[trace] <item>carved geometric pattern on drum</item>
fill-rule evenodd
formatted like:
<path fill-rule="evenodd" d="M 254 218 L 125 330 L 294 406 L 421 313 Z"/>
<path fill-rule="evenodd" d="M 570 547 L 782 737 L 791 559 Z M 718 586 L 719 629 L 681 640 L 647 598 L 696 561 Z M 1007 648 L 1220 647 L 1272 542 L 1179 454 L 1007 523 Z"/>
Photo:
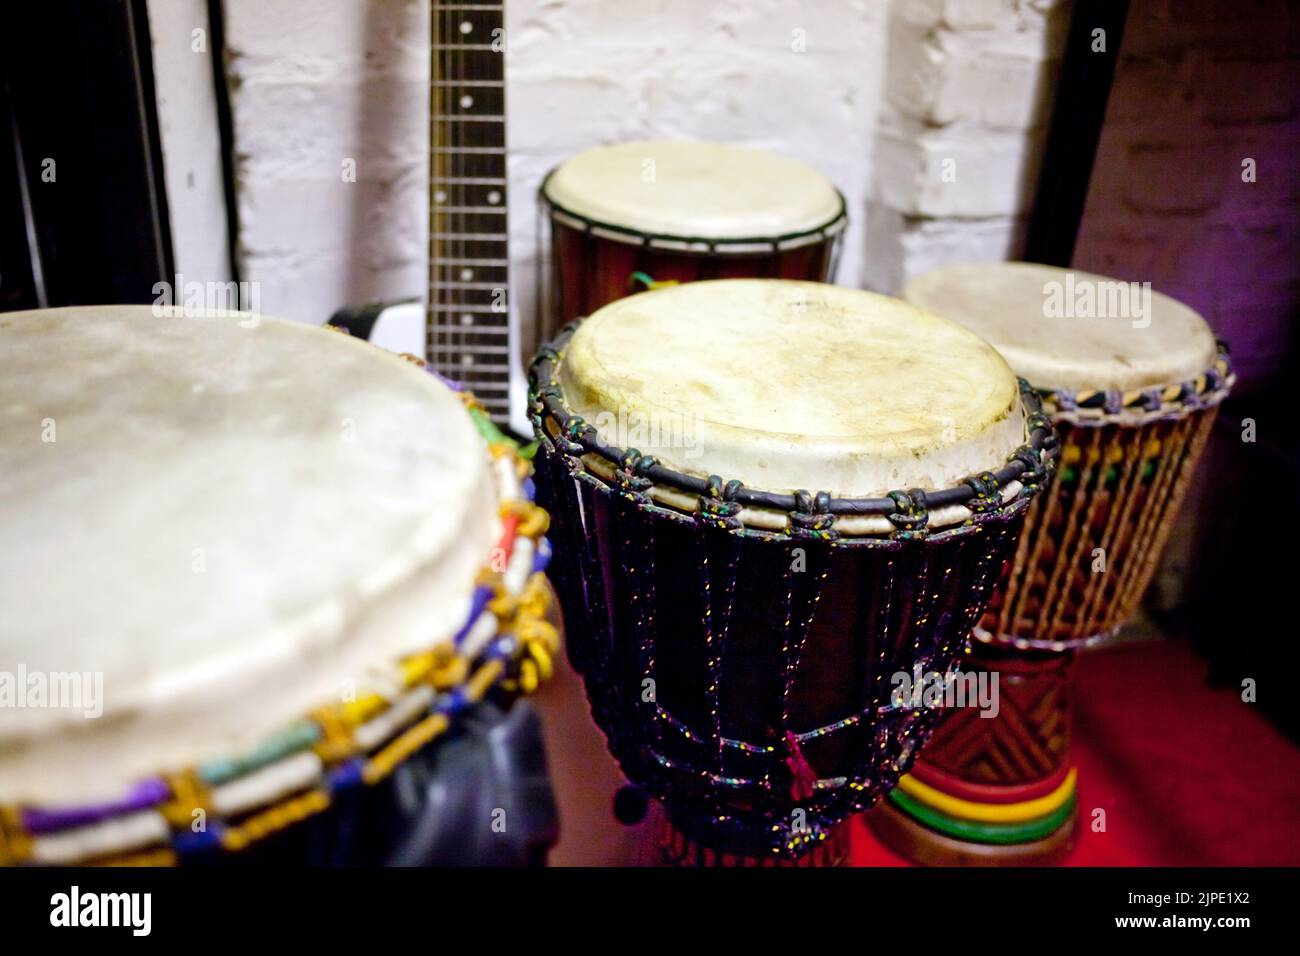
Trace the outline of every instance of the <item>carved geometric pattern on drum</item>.
<path fill-rule="evenodd" d="M 1068 686 L 1058 677 L 1020 682 L 1003 674 L 1000 681 L 999 710 L 995 718 L 982 718 L 978 709 L 967 707 L 949 710 L 919 759 L 955 776 L 977 783 L 1010 785 L 1032 782 L 1049 776 L 1061 766 L 1068 754 L 1070 722 Z"/>

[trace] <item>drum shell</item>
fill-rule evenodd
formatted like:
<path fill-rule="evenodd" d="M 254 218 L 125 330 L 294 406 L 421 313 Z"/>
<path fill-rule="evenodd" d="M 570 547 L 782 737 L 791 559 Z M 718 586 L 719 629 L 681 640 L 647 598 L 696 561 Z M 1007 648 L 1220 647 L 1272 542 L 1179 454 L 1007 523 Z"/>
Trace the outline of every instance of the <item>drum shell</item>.
<path fill-rule="evenodd" d="M 1072 650 L 1110 635 L 1132 616 L 1148 585 L 1218 409 L 1216 405 L 1141 424 L 1106 423 L 1082 425 L 1056 420 L 1062 451 L 1056 478 L 1027 512 L 1024 533 L 980 624 L 980 634 L 992 640 L 974 645 L 970 665 L 999 675 L 999 713 L 989 720 L 969 711 L 956 711 L 941 720 L 916 768 L 916 776 L 947 795 L 996 805 L 1039 796 L 1063 777 L 1070 764 Z M 1070 850 L 1073 818 L 1048 839 L 999 847 L 961 842 L 914 822 L 901 826 L 893 816 L 903 812 L 892 807 L 872 817 L 878 835 L 898 851 L 922 863 L 947 865 L 1016 865 L 1057 863 Z"/>
<path fill-rule="evenodd" d="M 958 658 L 1022 527 L 1022 508 L 929 538 L 825 540 L 727 529 L 612 488 L 585 470 L 543 435 L 536 461 L 539 497 L 551 515 L 555 556 L 549 569 L 565 613 L 568 653 L 584 681 L 595 719 L 628 778 L 664 801 L 671 821 L 686 835 L 716 850 L 744 855 L 774 853 L 776 833 L 801 809 L 810 830 L 824 832 L 892 787 L 932 728 L 940 711 L 889 706 L 898 674 L 945 672 Z M 840 781 L 807 797 L 795 797 L 792 768 L 801 756 L 821 781 Z M 802 734 L 848 720 L 848 725 L 790 744 L 787 731 Z M 742 741 L 749 750 L 719 742 Z"/>
<path fill-rule="evenodd" d="M 918 762 L 978 788 L 1006 788 L 1003 798 L 1010 803 L 1017 788 L 1028 789 L 1047 780 L 1063 776 L 1069 760 L 1074 652 L 1019 651 L 1000 645 L 975 642 L 962 670 L 997 675 L 997 716 L 984 716 L 978 709 L 966 707 L 947 711 Z"/>
<path fill-rule="evenodd" d="M 647 243 L 610 238 L 567 223 L 543 208 L 542 215 L 550 215 L 550 263 L 543 267 L 551 288 L 544 297 L 541 339 L 550 340 L 562 326 L 634 291 L 629 284 L 633 273 L 640 271 L 657 282 L 682 282 L 728 278 L 775 278 L 826 282 L 832 277 L 837 236 L 811 240 L 791 248 L 777 248 L 748 252 L 688 252 L 656 247 Z"/>
<path fill-rule="evenodd" d="M 1217 413 L 1216 405 L 1177 417 L 1136 425 L 1113 423 L 1085 426 L 1055 421 L 1061 440 L 1061 463 L 1055 480 L 1029 509 L 1024 532 L 1013 561 L 1008 564 L 980 627 L 994 638 L 1056 649 L 1084 644 L 1111 634 L 1131 617 L 1151 581 L 1166 540 Z"/>
<path fill-rule="evenodd" d="M 992 716 L 972 707 L 958 707 L 946 712 L 911 770 L 913 778 L 947 796 L 995 808 L 1048 797 L 1069 780 L 1074 653 L 1014 649 L 1004 645 L 975 642 L 961 668 L 967 673 L 995 676 L 997 711 Z M 887 800 L 867 818 L 877 837 L 897 853 L 927 866 L 1049 865 L 1060 862 L 1072 848 L 1077 815 L 1073 814 L 1048 836 L 1022 843 L 979 843 L 938 832 Z"/>

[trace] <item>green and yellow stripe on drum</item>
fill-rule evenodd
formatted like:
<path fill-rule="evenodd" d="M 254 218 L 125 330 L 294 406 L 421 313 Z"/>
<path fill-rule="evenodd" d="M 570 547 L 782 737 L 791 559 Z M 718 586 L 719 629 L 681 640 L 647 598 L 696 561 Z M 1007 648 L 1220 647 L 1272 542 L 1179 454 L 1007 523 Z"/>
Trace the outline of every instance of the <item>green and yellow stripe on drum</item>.
<path fill-rule="evenodd" d="M 1076 772 L 1072 768 L 1060 786 L 1049 795 L 1019 803 L 997 804 L 968 801 L 944 793 L 908 775 L 904 775 L 890 797 L 891 802 L 909 816 L 933 830 L 954 838 L 980 843 L 1005 845 L 1032 842 L 1047 837 L 1070 820 L 1077 803 L 1075 788 Z"/>

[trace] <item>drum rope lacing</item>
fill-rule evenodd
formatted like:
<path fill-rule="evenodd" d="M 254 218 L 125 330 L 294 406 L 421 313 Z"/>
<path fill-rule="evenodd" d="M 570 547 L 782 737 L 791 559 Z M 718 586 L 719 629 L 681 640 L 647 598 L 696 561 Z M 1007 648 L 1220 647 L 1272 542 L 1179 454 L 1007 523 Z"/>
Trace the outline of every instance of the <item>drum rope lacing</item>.
<path fill-rule="evenodd" d="M 1092 389 L 1070 392 L 1039 388 L 1045 410 L 1056 421 L 1068 426 L 1092 430 L 1111 428 L 1138 430 L 1161 423 L 1176 423 L 1219 405 L 1237 381 L 1225 345 L 1221 341 L 1214 364 L 1199 376 L 1181 383 L 1126 391 Z M 981 625 L 975 627 L 971 636 L 982 643 L 1010 646 L 1020 650 L 1046 651 L 1059 653 L 1103 644 L 1114 637 L 1124 625 L 1121 619 L 1109 625 L 1077 636 L 1033 636 L 1023 633 L 996 633 Z M 1058 478 L 1057 497 L 1063 494 L 1075 461 L 1080 455 L 1079 446 L 1063 440 L 1062 475 Z M 1154 451 L 1146 450 L 1146 455 L 1161 455 L 1157 441 Z M 1182 465 L 1169 469 L 1170 478 L 1180 472 Z M 1105 480 L 1105 471 L 1100 471 L 1098 477 Z"/>
<path fill-rule="evenodd" d="M 791 726 L 790 690 L 801 660 L 833 549 L 852 547 L 884 548 L 892 581 L 895 551 L 911 540 L 941 545 L 977 533 L 993 539 L 978 546 L 977 571 L 968 597 L 953 608 L 957 619 L 938 622 L 936 644 L 917 654 L 923 670 L 946 669 L 975 623 L 996 577 L 995 558 L 1007 550 L 1008 520 L 1023 511 L 1054 467 L 1056 436 L 1027 383 L 1019 382 L 1030 438 L 997 473 L 985 471 L 952 489 L 896 491 L 881 499 L 836 499 L 825 492 L 778 495 L 754 491 L 716 476 L 701 479 L 675 472 L 636 450 L 605 446 L 590 425 L 567 409 L 557 375 L 560 353 L 574 325 L 534 359 L 530 416 L 544 448 L 538 464 L 556 488 L 564 476 L 578 489 L 581 514 L 589 514 L 597 493 L 631 505 L 630 515 L 611 509 L 626 566 L 630 549 L 627 522 L 640 520 L 645 546 L 628 569 L 639 616 L 633 623 L 643 675 L 654 680 L 653 622 L 645 613 L 655 602 L 652 517 L 696 527 L 698 534 L 722 531 L 731 545 L 721 568 L 714 568 L 707 547 L 700 547 L 708 689 L 708 732 L 696 730 L 654 699 L 623 702 L 619 688 L 588 689 L 594 714 L 624 767 L 644 761 L 700 779 L 707 786 L 695 797 L 710 826 L 743 828 L 747 850 L 794 858 L 827 839 L 832 829 L 850 813 L 863 810 L 894 786 L 899 774 L 936 724 L 938 714 L 894 701 L 883 688 L 884 670 L 876 669 L 872 700 L 891 699 L 817 728 L 797 730 Z M 718 712 L 718 683 L 733 606 L 737 555 L 745 539 L 787 541 L 806 550 L 810 574 L 787 573 L 782 626 L 780 723 L 769 740 L 755 742 L 724 735 Z M 608 607 L 598 583 L 601 570 L 584 516 L 575 528 L 564 508 L 556 508 L 557 535 L 581 567 L 576 585 L 599 633 L 589 649 L 595 671 L 609 673 Z M 856 768 L 852 774 L 818 778 L 803 753 L 804 744 L 859 726 L 875 741 L 867 746 L 881 761 Z M 772 808 L 755 812 L 761 832 L 723 812 L 718 791 L 773 793 L 779 768 L 793 803 L 807 813 L 806 826 L 797 831 Z M 885 533 L 854 535 L 837 530 L 837 515 L 877 514 L 888 519 Z M 746 524 L 746 506 L 785 511 L 784 531 L 761 530 Z M 635 773 L 632 778 L 671 807 L 678 798 L 662 780 Z M 652 493 L 662 484 L 695 497 L 694 509 L 685 504 L 666 507 Z M 665 733 L 700 755 L 689 763 L 666 754 Z M 887 590 L 878 664 L 885 665 L 892 584 Z M 916 614 L 924 622 L 939 594 L 923 588 Z M 949 507 L 948 528 L 932 531 L 934 508 Z M 754 772 L 740 775 L 728 753 L 744 758 Z M 607 475 L 592 471 L 593 458 L 607 463 Z M 570 654 L 574 653 L 576 627 L 570 627 Z M 639 727 L 624 718 L 636 712 Z"/>
<path fill-rule="evenodd" d="M 1057 420 L 1080 426 L 1125 425 L 1142 425 L 1155 421 L 1181 418 L 1193 412 L 1219 404 L 1230 391 L 1236 380 L 1225 344 L 1220 341 L 1215 362 L 1201 374 L 1187 381 L 1167 385 L 1125 390 L 1089 389 L 1073 391 L 1044 388 L 1038 389 L 1045 411 Z"/>
<path fill-rule="evenodd" d="M 876 516 L 889 519 L 894 529 L 885 535 L 857 535 L 908 539 L 927 534 L 935 525 L 935 512 L 955 505 L 961 508 L 942 523 L 962 527 L 975 513 L 994 514 L 1006 504 L 1026 505 L 1045 477 L 1057 451 L 1057 439 L 1037 392 L 1023 379 L 1017 380 L 1021 398 L 1029 412 L 1026 418 L 1027 443 L 1016 450 L 1001 469 L 941 490 L 928 492 L 921 489 L 891 492 L 883 498 L 834 497 L 825 492 L 786 494 L 765 492 L 745 487 L 738 481 L 725 482 L 726 497 L 718 498 L 714 487 L 725 487 L 721 479 L 692 476 L 663 466 L 652 456 L 644 456 L 638 451 L 604 444 L 595 427 L 567 409 L 557 376 L 560 357 L 578 322 L 564 328 L 552 344 L 541 348 L 532 363 L 533 377 L 543 383 L 530 397 L 530 416 L 537 427 L 548 417 L 555 422 L 560 432 L 552 438 L 559 450 L 569 456 L 593 455 L 625 473 L 625 479 L 644 483 L 644 488 L 665 487 L 697 497 L 698 506 L 724 518 L 741 520 L 741 508 L 753 508 L 784 513 L 791 535 L 796 527 L 815 530 L 819 534 L 837 535 L 835 518 L 845 516 Z M 1024 493 L 990 504 L 987 496 L 990 489 L 1005 491 L 1012 482 L 1020 482 Z"/>
<path fill-rule="evenodd" d="M 344 793 L 381 782 L 406 759 L 450 729 L 457 717 L 493 691 L 507 699 L 530 693 L 550 675 L 560 640 L 545 616 L 551 599 L 542 574 L 549 560 L 548 515 L 535 504 L 529 466 L 471 393 L 449 381 L 489 448 L 503 534 L 478 576 L 466 620 L 457 632 L 425 651 L 396 662 L 390 686 L 359 692 L 355 700 L 326 706 L 271 735 L 250 753 L 207 761 L 183 771 L 141 781 L 117 801 L 53 808 L 26 806 L 0 807 L 0 864 L 68 864 L 89 861 L 113 864 L 171 865 L 194 853 L 215 850 L 237 851 L 329 808 Z M 426 362 L 408 354 L 405 358 L 437 376 Z"/>

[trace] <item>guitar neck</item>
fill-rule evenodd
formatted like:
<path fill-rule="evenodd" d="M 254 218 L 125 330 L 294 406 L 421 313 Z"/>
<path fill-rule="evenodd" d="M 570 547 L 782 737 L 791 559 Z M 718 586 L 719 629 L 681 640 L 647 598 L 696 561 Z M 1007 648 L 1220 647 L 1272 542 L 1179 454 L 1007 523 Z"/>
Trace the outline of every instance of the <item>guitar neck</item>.
<path fill-rule="evenodd" d="M 507 198 L 504 61 L 504 12 L 502 3 L 440 3 L 431 3 L 432 35 L 430 118 L 428 357 L 439 373 L 471 388 L 495 420 L 506 422 L 509 410 L 510 363 Z"/>

